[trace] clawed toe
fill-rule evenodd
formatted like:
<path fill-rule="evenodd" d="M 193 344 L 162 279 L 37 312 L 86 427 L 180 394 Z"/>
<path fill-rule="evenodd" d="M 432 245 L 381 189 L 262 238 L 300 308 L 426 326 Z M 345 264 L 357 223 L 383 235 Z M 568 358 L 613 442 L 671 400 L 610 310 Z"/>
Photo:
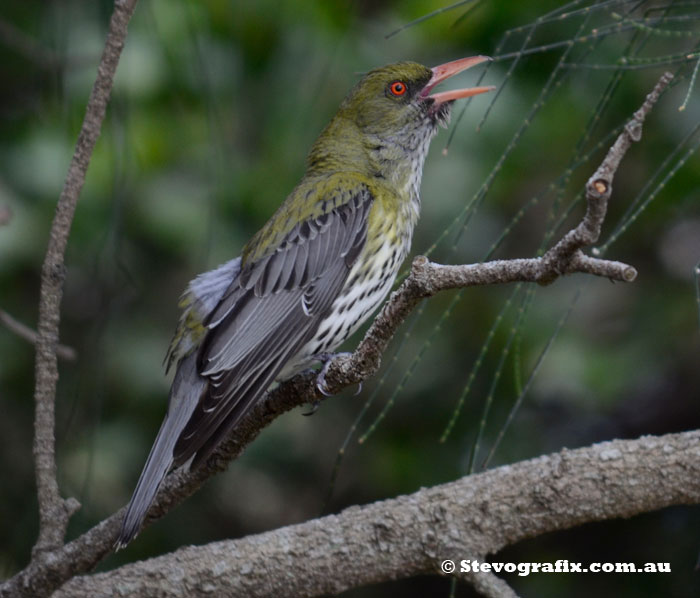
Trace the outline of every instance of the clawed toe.
<path fill-rule="evenodd" d="M 311 410 L 301 414 L 304 416 L 311 416 L 319 409 L 320 405 L 320 401 L 316 400 L 311 405 Z"/>
<path fill-rule="evenodd" d="M 319 392 L 326 397 L 332 396 L 333 393 L 330 392 L 326 383 L 326 377 L 329 368 L 334 359 L 340 357 L 351 357 L 353 353 L 347 352 L 341 352 L 339 353 L 321 353 L 314 356 L 314 359 L 322 363 L 323 366 L 317 376 L 315 384 Z M 362 390 L 362 382 L 358 382 L 358 387 L 354 395 L 359 395 Z M 315 408 L 311 413 L 315 412 Z"/>
<path fill-rule="evenodd" d="M 327 397 L 332 396 L 332 393 L 328 389 L 325 380 L 329 367 L 333 360 L 338 357 L 350 357 L 352 354 L 348 352 L 342 352 L 340 353 L 321 353 L 315 356 L 314 359 L 322 363 L 323 367 L 317 377 L 316 382 L 316 387 L 321 394 Z"/>
<path fill-rule="evenodd" d="M 327 361 L 318 375 L 316 379 L 316 387 L 320 393 L 326 397 L 332 396 L 332 394 L 327 388 L 325 379 L 329 364 L 331 363 L 331 361 Z"/>

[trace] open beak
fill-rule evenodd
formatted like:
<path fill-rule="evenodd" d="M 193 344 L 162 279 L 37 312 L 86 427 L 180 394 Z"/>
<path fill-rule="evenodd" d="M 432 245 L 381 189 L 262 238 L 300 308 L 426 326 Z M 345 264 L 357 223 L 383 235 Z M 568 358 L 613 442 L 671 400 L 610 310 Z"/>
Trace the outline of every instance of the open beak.
<path fill-rule="evenodd" d="M 470 97 L 496 89 L 494 86 L 484 86 L 453 90 L 430 94 L 431 90 L 440 83 L 456 74 L 483 62 L 492 60 L 486 56 L 473 56 L 449 62 L 432 68 L 433 75 L 421 93 L 422 96 L 430 98 L 434 100 L 436 105 L 453 100 Z"/>

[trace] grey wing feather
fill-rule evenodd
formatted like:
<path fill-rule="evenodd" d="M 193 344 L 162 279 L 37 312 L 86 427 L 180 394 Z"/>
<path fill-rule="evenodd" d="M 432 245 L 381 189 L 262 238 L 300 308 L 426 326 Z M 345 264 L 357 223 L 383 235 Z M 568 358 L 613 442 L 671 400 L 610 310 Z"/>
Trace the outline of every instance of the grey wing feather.
<path fill-rule="evenodd" d="M 279 245 L 276 251 L 252 264 L 245 264 L 239 277 L 228 289 L 208 320 L 209 330 L 199 350 L 198 369 L 201 375 L 209 379 L 209 386 L 174 448 L 175 464 L 183 463 L 196 454 L 192 467 L 203 461 L 270 385 L 288 361 L 311 339 L 342 288 L 353 264 L 366 241 L 369 210 L 373 199 L 369 191 L 363 187 L 347 202 L 320 216 L 298 224 Z"/>

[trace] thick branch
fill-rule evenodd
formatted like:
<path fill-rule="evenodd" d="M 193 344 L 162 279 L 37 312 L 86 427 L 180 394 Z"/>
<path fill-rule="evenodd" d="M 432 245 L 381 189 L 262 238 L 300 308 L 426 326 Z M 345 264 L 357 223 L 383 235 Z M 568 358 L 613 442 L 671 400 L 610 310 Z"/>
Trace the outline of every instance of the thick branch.
<path fill-rule="evenodd" d="M 67 583 L 55 596 L 72 598 L 129 595 L 147 597 L 218 595 L 249 597 L 311 597 L 337 593 L 354 587 L 421 574 L 439 574 L 442 560 L 480 559 L 496 553 L 504 547 L 547 532 L 569 528 L 584 522 L 631 516 L 673 505 L 700 503 L 700 430 L 679 434 L 603 443 L 586 448 L 562 452 L 499 468 L 404 496 L 361 507 L 351 507 L 341 513 L 245 538 L 180 549 L 175 553 L 124 566 L 111 572 L 76 578 Z M 493 595 L 509 595 L 505 587 L 490 577 L 474 581 Z"/>
<path fill-rule="evenodd" d="M 63 292 L 64 256 L 75 209 L 92 153 L 99 135 L 112 87 L 114 76 L 127 32 L 127 26 L 136 5 L 136 0 L 116 0 L 102 57 L 98 69 L 98 74 L 90 96 L 82 126 L 52 224 L 46 256 L 42 268 L 36 348 L 35 382 L 35 423 L 33 452 L 35 463 L 40 522 L 39 537 L 34 548 L 35 557 L 40 552 L 52 550 L 61 547 L 70 516 L 79 506 L 75 499 L 64 500 L 60 495 L 56 477 L 55 450 L 55 394 L 58 377 L 56 353 L 59 335 L 60 307 Z"/>

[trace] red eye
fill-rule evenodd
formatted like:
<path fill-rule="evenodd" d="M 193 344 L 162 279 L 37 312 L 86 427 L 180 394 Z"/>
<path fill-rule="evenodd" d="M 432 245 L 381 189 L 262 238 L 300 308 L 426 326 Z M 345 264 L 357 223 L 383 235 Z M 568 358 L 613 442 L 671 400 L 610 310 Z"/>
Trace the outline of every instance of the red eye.
<path fill-rule="evenodd" d="M 397 96 L 401 96 L 405 94 L 407 89 L 406 85 L 400 81 L 396 81 L 391 84 L 389 89 L 393 95 Z"/>

